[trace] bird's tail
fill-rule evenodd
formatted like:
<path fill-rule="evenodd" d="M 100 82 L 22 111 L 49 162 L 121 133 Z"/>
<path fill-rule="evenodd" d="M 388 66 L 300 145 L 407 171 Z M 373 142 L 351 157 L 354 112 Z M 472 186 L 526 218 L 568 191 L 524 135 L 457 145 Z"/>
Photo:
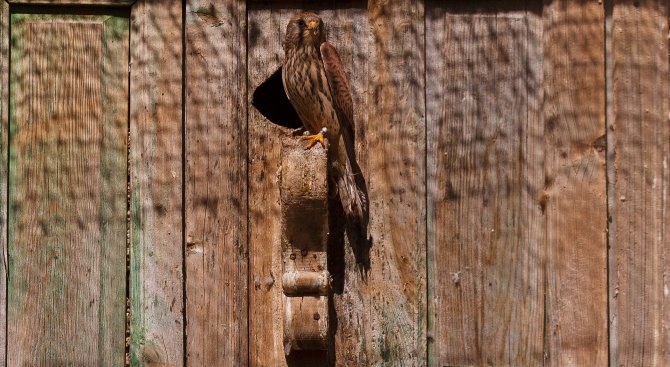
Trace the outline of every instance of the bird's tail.
<path fill-rule="evenodd" d="M 372 241 L 368 238 L 369 206 L 365 181 L 361 171 L 354 157 L 349 157 L 353 152 L 344 149 L 339 149 L 336 167 L 337 171 L 335 176 L 336 180 L 337 190 L 345 216 L 345 221 L 347 236 L 353 249 L 357 263 L 365 270 L 369 269 L 370 264 L 369 251 Z"/>

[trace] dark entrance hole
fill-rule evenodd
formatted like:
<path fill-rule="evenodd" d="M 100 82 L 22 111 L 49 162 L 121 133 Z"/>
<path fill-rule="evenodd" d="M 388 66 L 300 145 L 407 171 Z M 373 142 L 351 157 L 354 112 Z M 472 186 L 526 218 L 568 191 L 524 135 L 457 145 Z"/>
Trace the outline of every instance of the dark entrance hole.
<path fill-rule="evenodd" d="M 302 127 L 301 121 L 295 110 L 291 104 L 284 90 L 282 79 L 282 68 L 280 67 L 266 80 L 255 89 L 252 96 L 252 105 L 267 119 L 273 123 L 287 128 L 294 129 Z"/>

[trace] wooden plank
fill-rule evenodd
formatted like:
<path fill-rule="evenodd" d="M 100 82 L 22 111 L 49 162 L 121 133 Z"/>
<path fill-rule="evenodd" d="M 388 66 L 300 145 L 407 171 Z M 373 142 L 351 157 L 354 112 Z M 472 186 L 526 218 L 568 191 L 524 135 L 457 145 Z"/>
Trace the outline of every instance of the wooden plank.
<path fill-rule="evenodd" d="M 131 5 L 137 1 L 135 0 L 5 0 L 11 4 L 41 5 L 81 5 L 104 6 L 126 6 Z"/>
<path fill-rule="evenodd" d="M 277 179 L 281 146 L 279 138 L 290 131 L 266 120 L 256 108 L 249 107 L 249 160 L 250 260 L 249 331 L 250 364 L 255 366 L 282 365 L 314 365 L 314 363 L 346 365 L 347 361 L 335 353 L 351 353 L 339 345 L 343 343 L 350 345 L 365 343 L 357 337 L 363 321 L 354 317 L 346 322 L 338 319 L 335 337 L 335 351 L 331 350 L 327 356 L 320 352 L 292 353 L 288 360 L 284 355 L 284 348 L 282 344 L 283 326 L 280 319 L 275 318 L 282 312 L 281 285 L 281 229 L 276 219 L 280 216 L 279 195 Z M 253 4 L 249 10 L 249 79 L 250 103 L 254 91 L 280 66 L 283 59 L 282 43 L 288 19 L 303 8 L 308 8 L 317 12 L 325 22 L 330 42 L 336 46 L 351 78 L 354 98 L 357 133 L 364 132 L 368 113 L 366 107 L 368 84 L 368 47 L 370 36 L 366 10 L 363 3 L 355 1 L 341 2 L 298 2 L 280 3 L 258 2 Z M 340 255 L 338 265 L 329 264 L 329 270 L 333 275 L 335 286 L 334 306 L 338 314 L 344 314 L 352 307 L 348 300 L 360 298 L 359 289 L 343 290 L 344 264 Z M 349 258 L 346 262 L 350 274 L 358 274 L 351 249 L 347 248 Z M 295 126 L 295 122 L 280 113 L 273 115 L 280 124 Z M 362 136 L 358 135 L 357 150 L 365 145 Z M 364 352 L 357 346 L 354 353 L 359 354 Z M 275 93 L 284 93 L 280 84 Z M 273 98 L 271 104 L 276 104 L 279 99 Z M 340 242 L 340 249 L 335 251 L 344 251 Z"/>
<path fill-rule="evenodd" d="M 187 249 L 186 256 L 187 364 L 197 366 L 243 366 L 247 364 L 248 347 L 247 318 L 247 215 L 246 184 L 246 7 L 244 2 L 232 0 L 207 1 L 189 0 L 186 4 L 186 236 Z"/>
<path fill-rule="evenodd" d="M 132 8 L 131 30 L 130 127 L 130 241 L 130 266 L 131 340 L 130 351 L 131 365 L 180 366 L 184 363 L 183 287 L 182 182 L 182 3 L 177 1 L 163 2 L 144 0 L 135 3 Z"/>
<path fill-rule="evenodd" d="M 7 277 L 8 273 L 7 264 L 7 227 L 8 223 L 7 218 L 8 158 L 9 108 L 9 50 L 10 46 L 9 27 L 10 22 L 9 13 L 9 5 L 6 3 L 0 3 L 0 245 L 2 249 L 2 259 L 0 262 L 0 305 L 7 305 Z M 6 348 L 7 342 L 7 311 L 6 307 L 0 307 L 0 366 L 6 366 L 7 357 L 7 352 Z"/>
<path fill-rule="evenodd" d="M 249 290 L 249 365 L 254 366 L 285 366 L 284 348 L 281 342 L 283 340 L 281 280 L 282 269 L 281 262 L 281 238 L 279 190 L 277 176 L 280 164 L 281 134 L 287 134 L 286 130 L 266 120 L 255 108 L 249 107 L 249 176 Z M 275 70 L 279 67 L 283 56 L 281 41 L 285 25 L 292 14 L 265 8 L 250 8 L 248 18 L 248 76 L 249 96 Z"/>
<path fill-rule="evenodd" d="M 128 17 L 30 15 L 14 14 L 12 18 L 12 58 L 10 106 L 9 238 L 8 331 L 8 365 L 63 365 L 68 364 L 109 366 L 123 364 L 125 334 L 126 212 L 126 151 L 128 92 L 127 76 L 128 44 Z"/>
<path fill-rule="evenodd" d="M 338 319 L 363 325 L 364 351 L 360 351 L 360 343 L 352 338 L 341 344 L 342 358 L 337 358 L 345 365 L 361 365 L 359 356 L 367 355 L 369 365 L 376 365 L 391 361 L 398 365 L 421 365 L 425 362 L 426 324 L 425 300 L 426 280 L 425 143 L 424 16 L 423 1 L 407 0 L 390 2 L 378 0 L 371 0 L 368 4 L 369 25 L 372 29 L 373 53 L 370 69 L 368 120 L 365 129 L 367 148 L 361 155 L 366 155 L 364 173 L 367 177 L 370 206 L 370 232 L 372 239 L 370 254 L 370 268 L 365 279 L 348 261 L 345 275 L 345 291 L 355 292 L 362 301 L 347 304 L 351 312 L 338 312 Z"/>
<path fill-rule="evenodd" d="M 609 232 L 610 258 L 610 321 L 610 364 L 614 366 L 667 366 L 670 362 L 669 350 L 670 344 L 668 301 L 668 281 L 665 277 L 670 269 L 668 258 L 670 247 L 670 206 L 668 202 L 670 183 L 667 161 L 670 151 L 670 136 L 668 96 L 668 11 L 666 1 L 642 1 L 638 5 L 614 0 L 609 27 L 609 45 L 608 64 L 612 86 L 608 95 L 611 105 L 608 111 L 609 130 L 610 188 L 609 212 L 612 219 Z"/>
<path fill-rule="evenodd" d="M 604 8 L 599 2 L 555 1 L 544 5 L 544 122 L 546 149 L 546 169 L 545 188 L 539 199 L 546 203 L 547 271 L 546 316 L 547 364 L 553 366 L 579 365 L 602 366 L 608 364 L 607 285 L 607 250 L 606 231 L 607 227 L 605 151 Z"/>
<path fill-rule="evenodd" d="M 452 9 L 440 1 L 427 4 L 427 91 L 428 197 L 429 299 L 430 365 L 484 365 L 537 366 L 543 364 L 544 284 L 544 218 L 538 198 L 544 182 L 544 145 L 540 115 L 542 69 L 539 56 L 541 52 L 541 26 L 537 8 L 526 9 L 523 3 L 516 9 L 480 11 L 470 8 Z"/>

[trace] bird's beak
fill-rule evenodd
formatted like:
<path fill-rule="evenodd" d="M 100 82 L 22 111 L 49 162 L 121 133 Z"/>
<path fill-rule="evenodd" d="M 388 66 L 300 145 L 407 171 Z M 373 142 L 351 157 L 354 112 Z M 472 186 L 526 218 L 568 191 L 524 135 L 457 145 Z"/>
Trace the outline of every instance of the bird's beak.
<path fill-rule="evenodd" d="M 307 24 L 307 28 L 314 31 L 315 30 L 317 26 L 317 22 L 315 21 L 309 21 Z"/>

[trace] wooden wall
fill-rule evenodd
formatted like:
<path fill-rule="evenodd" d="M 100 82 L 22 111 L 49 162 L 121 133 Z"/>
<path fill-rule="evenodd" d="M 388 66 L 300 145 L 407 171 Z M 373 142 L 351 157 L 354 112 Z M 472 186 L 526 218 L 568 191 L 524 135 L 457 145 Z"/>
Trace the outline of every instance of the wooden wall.
<path fill-rule="evenodd" d="M 370 254 L 370 268 L 361 270 L 356 264 L 351 246 L 340 244 L 342 255 L 330 269 L 336 279 L 334 301 L 336 333 L 334 350 L 323 356 L 293 356 L 288 359 L 289 364 L 331 361 L 343 365 L 376 365 L 388 362 L 410 365 L 420 360 L 425 353 L 425 173 L 424 161 L 425 153 L 423 66 L 423 5 L 416 1 L 400 1 L 392 3 L 351 1 L 325 2 L 253 2 L 248 5 L 248 64 L 249 92 L 254 91 L 280 65 L 283 58 L 282 44 L 287 20 L 300 9 L 307 8 L 317 11 L 327 24 L 329 37 L 335 45 L 348 45 L 338 48 L 353 85 L 358 156 L 369 191 L 371 218 L 370 232 L 373 242 Z M 249 277 L 249 353 L 251 366 L 285 365 L 287 361 L 281 341 L 281 289 L 279 276 L 281 272 L 279 210 L 279 193 L 277 187 L 280 141 L 278 137 L 291 131 L 271 123 L 252 107 L 249 111 Z"/>
<path fill-rule="evenodd" d="M 670 363 L 670 168 L 668 4 L 660 1 L 578 0 L 517 1 L 359 0 L 331 1 L 139 0 L 130 6 L 129 29 L 128 234 L 129 364 L 136 366 L 292 366 L 321 364 L 344 366 L 458 366 L 481 365 L 534 366 L 664 366 Z M 296 121 L 270 121 L 254 105 L 254 92 L 277 70 L 283 59 L 282 43 L 287 20 L 301 8 L 319 12 L 350 76 L 354 96 L 357 155 L 369 190 L 371 247 L 368 267 L 358 267 L 354 252 L 340 232 L 333 231 L 333 349 L 322 353 L 304 353 L 285 357 L 282 342 L 280 215 L 278 182 L 280 142 Z M 0 79 L 1 83 L 0 242 L 13 259 L 1 262 L 0 293 L 8 306 L 0 309 L 0 364 L 11 365 L 18 354 L 16 315 L 23 313 L 10 289 L 21 274 L 38 275 L 42 269 L 17 267 L 17 253 L 8 239 L 8 172 L 11 155 L 24 146 L 9 146 L 9 10 L 16 3 L 101 3 L 93 1 L 13 1 L 0 3 Z M 108 353 L 101 338 L 84 351 L 73 351 L 73 362 L 87 360 L 87 353 Z"/>

